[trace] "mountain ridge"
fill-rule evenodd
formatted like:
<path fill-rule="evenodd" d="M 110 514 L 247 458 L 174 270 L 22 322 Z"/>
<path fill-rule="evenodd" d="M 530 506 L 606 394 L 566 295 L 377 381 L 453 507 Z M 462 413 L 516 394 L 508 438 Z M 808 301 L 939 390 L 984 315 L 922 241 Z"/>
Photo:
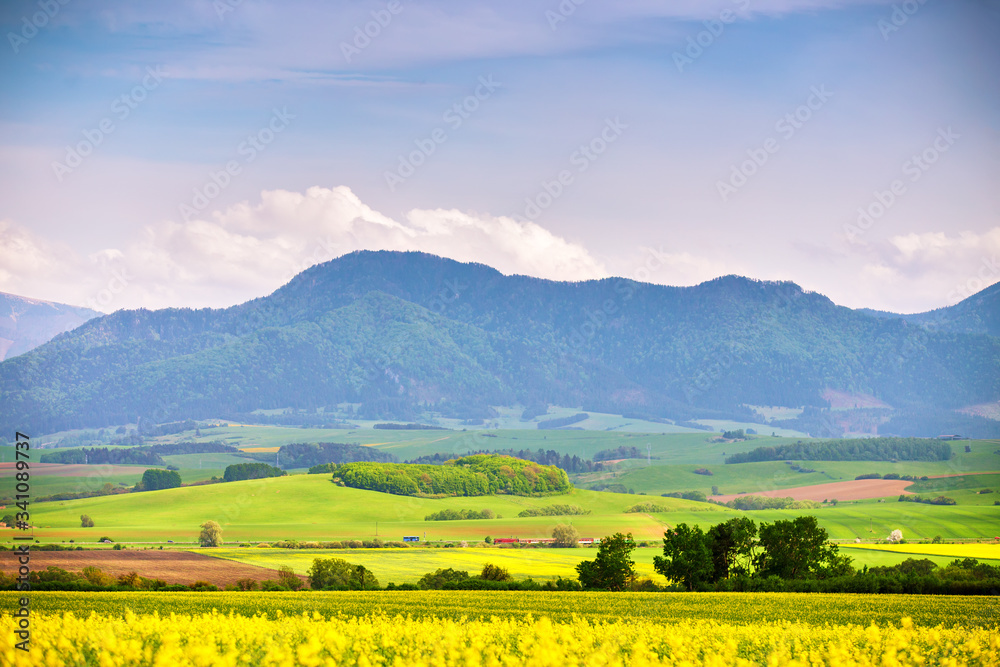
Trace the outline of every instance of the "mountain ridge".
<path fill-rule="evenodd" d="M 833 428 L 823 392 L 829 389 L 875 396 L 901 415 L 944 415 L 946 424 L 958 407 L 1000 399 L 1000 337 L 925 328 L 903 318 L 881 318 L 838 305 L 793 283 L 724 276 L 693 287 L 668 287 L 618 278 L 562 283 L 524 276 L 506 276 L 486 265 L 462 263 L 421 253 L 359 251 L 307 269 L 272 294 L 225 309 L 124 310 L 91 321 L 24 356 L 0 364 L 0 401 L 5 407 L 2 427 L 49 430 L 133 422 L 139 417 L 156 420 L 213 417 L 281 407 L 317 408 L 352 403 L 360 416 L 411 419 L 424 410 L 472 419 L 489 415 L 494 405 L 560 404 L 582 406 L 594 411 L 642 413 L 669 419 L 716 418 L 757 419 L 749 405 L 782 405 L 809 408 L 803 419 L 825 419 L 808 432 Z"/>

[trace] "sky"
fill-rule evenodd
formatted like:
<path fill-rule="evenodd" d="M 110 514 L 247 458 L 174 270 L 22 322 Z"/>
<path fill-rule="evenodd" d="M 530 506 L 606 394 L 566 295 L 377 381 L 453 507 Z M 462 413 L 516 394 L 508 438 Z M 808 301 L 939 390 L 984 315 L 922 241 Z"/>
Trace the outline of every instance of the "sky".
<path fill-rule="evenodd" d="M 7 0 L 0 13 L 0 291 L 112 312 L 122 308 L 225 307 L 271 293 L 306 267 L 360 249 L 418 250 L 493 266 L 503 272 L 563 280 L 624 276 L 667 285 L 692 285 L 726 274 L 795 282 L 842 305 L 908 313 L 949 306 L 1000 280 L 1000 6 L 998 0 L 652 0 L 358 1 L 178 0 L 174 2 Z"/>

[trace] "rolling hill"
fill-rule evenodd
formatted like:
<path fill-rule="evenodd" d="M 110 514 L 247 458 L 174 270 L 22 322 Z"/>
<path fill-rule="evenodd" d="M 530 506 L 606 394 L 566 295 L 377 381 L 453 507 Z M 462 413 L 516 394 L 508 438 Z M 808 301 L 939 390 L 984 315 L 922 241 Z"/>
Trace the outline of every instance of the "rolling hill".
<path fill-rule="evenodd" d="M 427 411 L 468 420 L 490 416 L 495 405 L 576 405 L 590 411 L 682 420 L 705 418 L 765 421 L 748 406 L 794 406 L 807 408 L 790 427 L 823 436 L 841 435 L 843 412 L 832 414 L 822 392 L 830 390 L 874 396 L 888 406 L 870 418 L 885 434 L 932 435 L 947 431 L 988 438 L 1000 430 L 999 423 L 954 412 L 963 406 L 1000 400 L 1000 337 L 919 326 L 900 317 L 882 317 L 837 306 L 828 299 L 787 282 L 763 282 L 729 275 L 694 287 L 666 287 L 619 278 L 573 283 L 505 275 L 480 264 L 465 264 L 425 254 L 364 251 L 312 267 L 269 296 L 226 309 L 123 310 L 95 320 L 28 353 L 0 363 L 0 429 L 44 433 L 62 429 L 205 417 L 233 418 L 259 409 L 292 408 L 340 410 L 347 417 L 412 420 Z M 948 312 L 976 312 L 981 319 L 991 317 L 997 301 L 972 298 Z"/>

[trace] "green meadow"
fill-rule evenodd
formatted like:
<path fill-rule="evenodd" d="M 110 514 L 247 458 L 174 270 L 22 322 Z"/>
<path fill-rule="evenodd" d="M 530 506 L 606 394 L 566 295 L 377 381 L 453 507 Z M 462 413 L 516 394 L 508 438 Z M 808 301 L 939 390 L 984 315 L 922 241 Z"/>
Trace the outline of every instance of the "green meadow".
<path fill-rule="evenodd" d="M 49 541 L 74 540 L 86 543 L 106 534 L 117 541 L 154 542 L 194 542 L 200 524 L 212 518 L 222 524 L 226 542 L 253 542 L 286 539 L 311 540 L 371 539 L 377 535 L 390 542 L 412 534 L 432 541 L 455 540 L 481 541 L 486 537 L 548 537 L 557 523 L 572 523 L 583 537 L 599 537 L 615 532 L 631 532 L 639 540 L 660 539 L 665 528 L 683 522 L 707 527 L 740 513 L 719 506 L 676 499 L 580 490 L 562 495 L 537 498 L 498 496 L 434 499 L 398 496 L 336 486 L 326 474 L 283 477 L 35 504 L 31 513 L 39 534 Z M 1000 506 L 935 506 L 912 503 L 840 504 L 812 510 L 769 510 L 746 513 L 758 521 L 772 521 L 806 513 L 816 515 L 833 539 L 879 539 L 900 528 L 909 539 L 992 537 L 1000 524 Z M 502 517 L 490 520 L 424 521 L 425 515 L 445 509 L 488 509 Z M 517 518 L 521 510 L 559 503 L 576 505 L 591 512 L 587 515 Z M 652 502 L 668 509 L 656 514 L 624 513 L 627 509 L 640 502 Z M 95 528 L 80 528 L 79 515 L 87 514 L 97 523 Z"/>

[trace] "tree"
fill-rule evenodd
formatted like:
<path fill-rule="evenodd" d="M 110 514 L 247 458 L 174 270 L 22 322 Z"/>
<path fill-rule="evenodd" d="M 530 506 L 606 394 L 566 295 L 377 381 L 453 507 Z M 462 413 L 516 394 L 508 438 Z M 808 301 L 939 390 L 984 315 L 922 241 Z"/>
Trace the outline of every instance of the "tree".
<path fill-rule="evenodd" d="M 339 588 L 349 588 L 352 576 L 354 572 L 354 566 L 346 561 L 338 558 L 322 559 L 316 558 L 308 571 L 309 583 L 312 589 Z"/>
<path fill-rule="evenodd" d="M 114 580 L 111 576 L 94 566 L 86 566 L 81 570 L 81 574 L 88 582 L 97 586 L 108 586 L 112 584 Z"/>
<path fill-rule="evenodd" d="M 464 581 L 470 578 L 467 571 L 458 571 L 451 568 L 440 568 L 434 572 L 425 574 L 417 583 L 417 586 L 422 589 L 442 589 L 446 583 Z"/>
<path fill-rule="evenodd" d="M 712 578 L 713 571 L 712 553 L 709 547 L 709 539 L 699 526 L 690 527 L 683 523 L 677 525 L 673 531 L 664 532 L 663 557 L 654 557 L 654 570 L 671 580 L 682 583 L 690 592 L 696 586 Z"/>
<path fill-rule="evenodd" d="M 218 547 L 223 545 L 222 534 L 222 528 L 217 522 L 210 520 L 201 525 L 201 532 L 199 536 L 199 542 L 202 547 Z"/>
<path fill-rule="evenodd" d="M 555 539 L 554 546 L 559 547 L 579 547 L 579 533 L 572 525 L 564 524 L 558 524 L 553 528 L 552 537 Z"/>
<path fill-rule="evenodd" d="M 824 568 L 836 563 L 838 549 L 835 545 L 829 544 L 827 531 L 819 526 L 815 516 L 801 516 L 791 520 L 779 520 L 771 524 L 761 524 L 759 545 L 762 551 L 754 559 L 759 576 L 776 576 L 786 579 L 807 578 L 821 573 Z"/>
<path fill-rule="evenodd" d="M 380 588 L 380 584 L 374 574 L 362 565 L 355 566 L 350 580 L 349 587 L 353 590 L 368 590 Z"/>
<path fill-rule="evenodd" d="M 279 584 L 291 590 L 297 590 L 303 586 L 303 582 L 299 578 L 294 572 L 290 566 L 282 565 L 279 569 L 279 576 L 278 580 Z"/>
<path fill-rule="evenodd" d="M 182 482 L 179 472 L 161 469 L 146 469 L 138 486 L 141 491 L 150 491 L 180 487 Z"/>
<path fill-rule="evenodd" d="M 716 582 L 726 579 L 735 574 L 749 574 L 754 555 L 755 540 L 758 533 L 757 525 L 752 519 L 745 517 L 738 517 L 712 527 L 707 532 L 709 547 L 712 553 L 713 574 L 712 581 Z"/>
<path fill-rule="evenodd" d="M 94 522 L 89 515 L 84 514 L 80 516 L 81 523 L 81 527 L 93 527 L 95 526 Z"/>
<path fill-rule="evenodd" d="M 635 579 L 634 562 L 630 556 L 635 547 L 631 534 L 617 533 L 602 540 L 596 558 L 591 561 L 584 561 L 577 565 L 578 578 L 583 587 L 618 591 L 625 590 Z"/>
<path fill-rule="evenodd" d="M 0 520 L 9 528 L 14 528 L 16 521 L 15 514 L 9 513 L 3 516 Z"/>
<path fill-rule="evenodd" d="M 490 563 L 486 563 L 483 568 L 479 578 L 492 581 L 510 581 L 512 577 L 507 569 Z"/>

